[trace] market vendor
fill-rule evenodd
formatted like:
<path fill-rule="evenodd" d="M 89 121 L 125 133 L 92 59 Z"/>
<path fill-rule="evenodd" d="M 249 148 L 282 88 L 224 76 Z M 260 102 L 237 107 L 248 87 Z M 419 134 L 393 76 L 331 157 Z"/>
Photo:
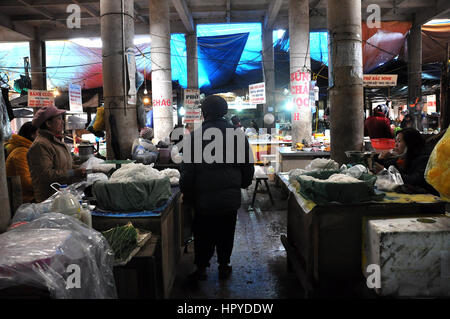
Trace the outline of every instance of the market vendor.
<path fill-rule="evenodd" d="M 48 106 L 40 109 L 36 112 L 32 121 L 32 125 L 38 128 L 38 134 L 27 154 L 27 158 L 29 166 L 33 187 L 36 202 L 42 202 L 52 195 L 54 191 L 50 186 L 52 183 L 69 184 L 82 180 L 86 175 L 86 169 L 74 167 L 71 153 L 67 145 L 63 141 L 63 121 L 62 114 L 66 112 L 53 106 Z"/>
<path fill-rule="evenodd" d="M 405 128 L 397 133 L 395 148 L 391 151 L 386 151 L 381 153 L 376 160 L 373 168 L 377 173 L 393 164 L 398 169 L 405 185 L 403 190 L 412 193 L 431 193 L 437 195 L 439 195 L 435 189 L 425 181 L 424 174 L 430 154 L 425 145 L 425 140 L 417 129 L 410 128 Z"/>

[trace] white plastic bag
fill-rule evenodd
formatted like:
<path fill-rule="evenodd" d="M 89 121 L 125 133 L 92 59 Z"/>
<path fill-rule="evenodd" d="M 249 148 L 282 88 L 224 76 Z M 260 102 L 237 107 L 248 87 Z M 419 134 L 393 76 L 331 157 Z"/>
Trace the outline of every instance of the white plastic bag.
<path fill-rule="evenodd" d="M 333 160 L 324 158 L 317 158 L 313 160 L 306 166 L 305 170 L 307 171 L 311 171 L 320 169 L 324 170 L 339 170 L 339 164 Z"/>
<path fill-rule="evenodd" d="M 378 190 L 385 191 L 394 191 L 396 187 L 400 186 L 404 184 L 400 173 L 399 172 L 395 167 L 396 166 L 391 165 L 388 169 L 384 169 L 384 170 L 377 174 L 377 180 L 375 184 L 375 186 Z"/>

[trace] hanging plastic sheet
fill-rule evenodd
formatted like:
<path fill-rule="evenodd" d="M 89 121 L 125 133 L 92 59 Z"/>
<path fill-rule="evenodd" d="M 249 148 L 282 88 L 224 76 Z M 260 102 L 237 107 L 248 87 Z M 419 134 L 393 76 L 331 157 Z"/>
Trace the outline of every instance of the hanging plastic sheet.
<path fill-rule="evenodd" d="M 0 141 L 7 141 L 11 138 L 12 134 L 12 132 L 6 103 L 2 96 L 0 96 L 0 123 L 1 127 L 0 134 Z"/>
<path fill-rule="evenodd" d="M 35 287 L 47 290 L 52 298 L 63 299 L 94 299 L 117 298 L 113 270 L 114 254 L 103 235 L 74 218 L 63 214 L 53 213 L 48 213 L 27 224 L 22 225 L 0 235 L 0 289 L 23 285 Z"/>

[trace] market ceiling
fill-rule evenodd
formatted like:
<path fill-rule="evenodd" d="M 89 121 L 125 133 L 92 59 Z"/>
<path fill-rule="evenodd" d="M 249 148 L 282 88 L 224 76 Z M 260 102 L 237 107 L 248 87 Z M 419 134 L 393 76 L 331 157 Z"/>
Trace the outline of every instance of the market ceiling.
<path fill-rule="evenodd" d="M 1 0 L 0 5 L 0 41 L 26 41 L 38 38 L 45 40 L 67 39 L 81 37 L 100 37 L 100 0 Z M 274 29 L 288 29 L 288 0 L 171 0 L 170 7 L 171 33 L 185 33 L 192 32 L 195 24 L 261 22 L 266 27 Z M 371 12 L 367 12 L 367 5 L 376 4 L 381 8 L 381 21 L 414 21 L 418 24 L 423 24 L 432 19 L 443 18 L 448 18 L 450 14 L 450 1 L 446 0 L 362 0 L 362 19 L 367 19 Z M 134 0 L 135 34 L 149 34 L 149 0 Z M 311 30 L 326 29 L 327 25 L 326 14 L 326 0 L 310 0 L 310 26 Z M 69 4 L 77 4 L 81 10 L 81 29 L 68 29 L 66 23 L 66 18 L 71 14 L 66 12 Z"/>

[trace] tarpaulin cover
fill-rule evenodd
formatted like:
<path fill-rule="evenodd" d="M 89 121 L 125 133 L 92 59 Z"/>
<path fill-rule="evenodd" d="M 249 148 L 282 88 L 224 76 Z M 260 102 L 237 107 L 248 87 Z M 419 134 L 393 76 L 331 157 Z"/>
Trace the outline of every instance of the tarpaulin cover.
<path fill-rule="evenodd" d="M 83 299 L 117 298 L 113 269 L 114 255 L 103 235 L 74 218 L 67 215 L 56 213 L 47 213 L 27 224 L 19 226 L 0 235 L 0 289 L 23 285 L 37 287 L 49 291 L 51 298 L 66 299 L 70 298 Z"/>
<path fill-rule="evenodd" d="M 251 84 L 263 81 L 262 62 L 261 24 L 257 23 L 241 24 L 200 25 L 197 27 L 198 45 L 199 86 L 202 92 L 209 94 L 243 88 Z M 47 77 L 48 87 L 68 88 L 69 83 L 78 83 L 85 89 L 102 87 L 101 48 L 84 46 L 72 41 L 46 41 Z M 411 26 L 410 22 L 381 22 L 381 29 L 369 28 L 362 22 L 363 57 L 365 73 L 373 73 L 380 67 L 396 59 L 406 58 L 406 36 Z M 29 56 L 29 43 L 2 44 L 0 48 L 0 72 L 12 86 L 13 80 L 24 74 L 22 57 Z M 442 62 L 441 54 L 445 54 L 442 47 L 448 39 L 448 23 L 434 26 L 423 26 L 423 62 Z M 171 64 L 172 80 L 178 82 L 181 87 L 187 88 L 186 46 L 184 34 L 171 34 Z M 328 32 L 310 32 L 310 52 L 313 70 L 317 71 L 328 64 Z M 147 80 L 151 80 L 151 45 L 149 40 L 136 45 L 135 49 L 137 70 L 145 76 Z M 280 40 L 274 37 L 275 55 L 275 63 L 280 62 L 289 63 L 289 49 L 288 32 Z M 283 82 L 289 83 L 289 71 L 275 67 L 277 87 L 281 78 Z M 321 74 L 327 75 L 325 67 Z M 274 30 L 275 35 L 279 32 Z"/>
<path fill-rule="evenodd" d="M 159 207 L 169 199 L 171 195 L 171 189 L 169 177 L 165 177 L 160 179 L 155 179 L 139 182 L 124 182 L 96 181 L 93 185 L 92 192 L 97 201 L 97 207 L 105 211 L 124 212 L 151 211 Z"/>
<path fill-rule="evenodd" d="M 446 54 L 447 48 L 446 43 L 450 43 L 450 23 L 440 23 L 442 24 L 424 25 L 422 27 L 422 63 L 443 62 L 446 60 Z"/>

